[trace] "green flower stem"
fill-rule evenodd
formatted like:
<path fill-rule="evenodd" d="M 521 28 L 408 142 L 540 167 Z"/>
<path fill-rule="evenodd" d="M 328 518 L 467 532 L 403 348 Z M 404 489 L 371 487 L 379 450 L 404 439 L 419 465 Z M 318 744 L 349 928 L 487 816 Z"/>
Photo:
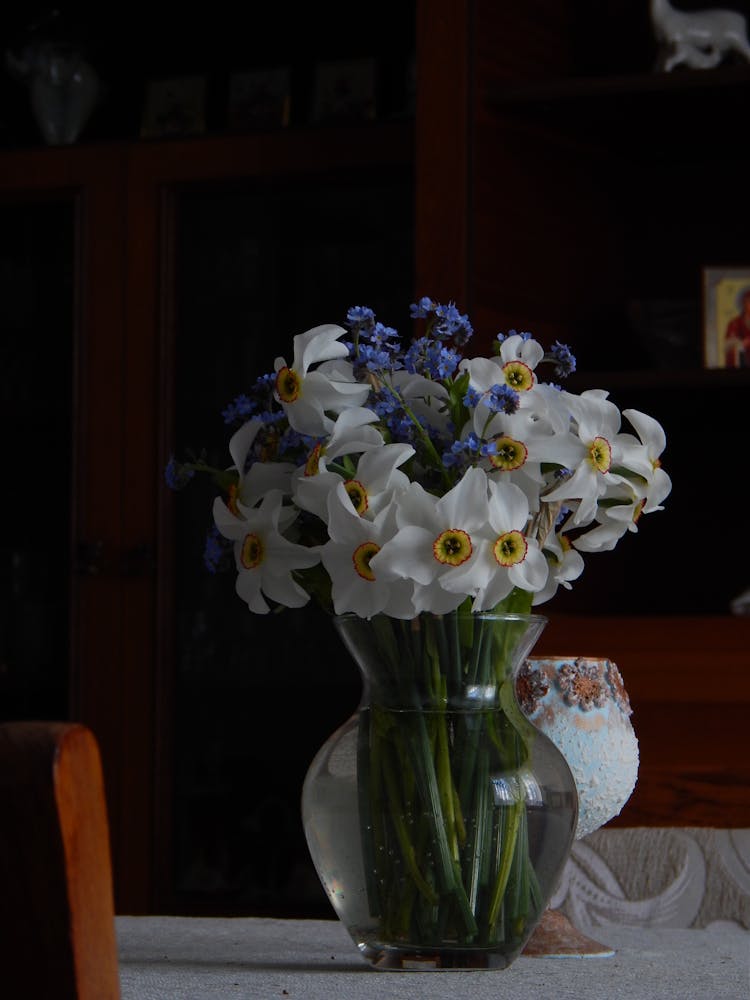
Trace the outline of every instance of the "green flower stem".
<path fill-rule="evenodd" d="M 488 853 L 487 834 L 487 824 L 489 789 L 488 763 L 486 755 L 482 754 L 477 771 L 476 791 L 473 828 L 473 834 L 468 849 L 464 876 L 468 884 L 467 894 L 472 911 L 476 914 L 480 885 L 483 873 L 483 859 Z"/>
<path fill-rule="evenodd" d="M 400 393 L 390 383 L 389 388 L 398 399 L 405 414 L 411 422 L 418 438 L 430 460 L 434 469 L 439 473 L 447 490 L 454 485 L 453 481 L 440 456 L 429 434 L 417 418 Z"/>
<path fill-rule="evenodd" d="M 389 806 L 389 815 L 394 827 L 404 861 L 416 887 L 432 905 L 436 904 L 439 897 L 433 888 L 427 881 L 420 870 L 416 858 L 416 851 L 410 839 L 404 818 L 405 810 L 399 789 L 399 778 L 392 760 L 384 753 L 382 763 L 382 770 Z"/>
<path fill-rule="evenodd" d="M 491 899 L 488 920 L 490 935 L 494 934 L 503 902 L 505 892 L 510 874 L 520 823 L 520 815 L 524 807 L 524 801 L 520 800 L 504 808 L 502 819 L 502 829 L 500 835 L 500 854 L 496 879 Z"/>
<path fill-rule="evenodd" d="M 456 815 L 454 805 L 454 788 L 452 779 L 448 734 L 444 712 L 437 721 L 437 778 L 442 809 L 445 819 L 449 850 L 453 860 L 459 860 L 459 846 Z"/>
<path fill-rule="evenodd" d="M 528 851 L 528 821 L 525 809 L 522 813 L 519 830 L 518 847 L 516 851 L 516 868 L 515 875 L 517 890 L 515 894 L 515 903 L 513 910 L 515 917 L 513 932 L 520 937 L 524 932 L 529 920 L 530 908 L 530 882 L 529 873 L 532 868 Z"/>
<path fill-rule="evenodd" d="M 372 751 L 369 771 L 364 760 L 361 775 L 364 790 L 361 811 L 367 850 L 364 856 L 371 913 L 380 918 L 382 934 L 394 941 L 453 941 L 466 946 L 510 943 L 523 934 L 532 913 L 538 913 L 539 888 L 529 855 L 526 807 L 520 786 L 514 786 L 513 774 L 526 757 L 533 730 L 515 705 L 511 669 L 524 624 L 505 621 L 503 628 L 465 616 L 424 616 L 412 621 L 373 619 L 380 643 L 374 650 L 384 669 L 373 671 L 373 706 L 360 734 L 363 759 L 368 740 Z M 507 775 L 506 789 L 493 787 L 493 776 Z"/>
<path fill-rule="evenodd" d="M 452 859 L 441 802 L 441 797 L 425 720 L 422 715 L 415 713 L 408 735 L 410 754 L 418 784 L 422 791 L 425 801 L 425 810 L 431 830 L 437 855 L 435 859 L 439 884 L 442 891 L 450 893 L 454 888 L 454 876 Z"/>

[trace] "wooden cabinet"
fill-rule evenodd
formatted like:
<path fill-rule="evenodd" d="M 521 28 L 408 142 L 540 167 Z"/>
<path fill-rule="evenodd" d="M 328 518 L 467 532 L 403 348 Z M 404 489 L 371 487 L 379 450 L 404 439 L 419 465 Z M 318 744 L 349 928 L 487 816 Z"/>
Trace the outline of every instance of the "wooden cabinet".
<path fill-rule="evenodd" d="M 447 6 L 440 17 L 418 4 L 418 65 L 422 90 L 417 107 L 417 283 L 428 294 L 456 297 L 485 338 L 510 329 L 527 329 L 545 343 L 559 339 L 572 347 L 580 366 L 570 388 L 606 388 L 618 406 L 640 409 L 662 421 L 668 437 L 663 462 L 674 483 L 664 511 L 649 517 L 611 553 L 588 556 L 582 579 L 543 608 L 551 620 L 537 647 L 540 651 L 610 656 L 619 664 L 634 705 L 634 725 L 641 742 L 640 783 L 616 823 L 631 825 L 662 823 L 742 826 L 750 823 L 744 724 L 750 698 L 750 619 L 730 616 L 730 601 L 749 586 L 748 551 L 738 496 L 750 377 L 746 370 L 704 370 L 702 363 L 701 267 L 709 264 L 747 265 L 747 240 L 737 208 L 737 194 L 746 187 L 746 157 L 734 136 L 750 92 L 750 66 L 734 63 L 712 71 L 654 74 L 655 50 L 646 12 L 624 3 L 510 6 L 480 0 Z M 446 53 L 446 66 L 430 61 L 427 51 Z"/>
<path fill-rule="evenodd" d="M 6 517 L 14 519 L 13 537 L 32 537 L 41 579 L 52 551 L 63 612 L 13 641 L 18 647 L 45 636 L 56 644 L 42 665 L 48 673 L 28 698 L 20 688 L 27 661 L 6 654 L 3 717 L 66 716 L 89 724 L 100 740 L 108 793 L 118 911 L 215 907 L 228 897 L 247 910 L 304 905 L 304 898 L 258 900 L 251 889 L 207 892 L 227 871 L 206 875 L 211 850 L 242 852 L 237 824 L 253 825 L 253 814 L 229 814 L 227 802 L 251 799 L 267 784 L 289 817 L 292 857 L 306 859 L 306 846 L 297 833 L 299 760 L 311 755 L 356 704 L 358 682 L 349 669 L 339 692 L 329 679 L 321 686 L 329 695 L 311 732 L 299 731 L 291 772 L 273 727 L 280 692 L 278 671 L 265 696 L 254 665 L 273 642 L 268 624 L 256 636 L 231 588 L 216 593 L 206 586 L 201 554 L 211 491 L 177 498 L 165 486 L 164 467 L 172 450 L 206 446 L 217 465 L 229 461 L 221 409 L 290 346 L 292 336 L 316 322 L 339 320 L 358 301 L 407 316 L 413 281 L 413 125 L 405 120 L 254 135 L 147 143 L 129 142 L 5 153 L 0 159 L 0 210 L 19 215 L 40 246 L 51 236 L 64 272 L 40 274 L 31 295 L 52 297 L 45 318 L 60 324 L 28 359 L 51 383 L 59 379 L 61 403 L 45 416 L 55 432 L 38 433 L 46 399 L 31 411 L 17 468 L 35 468 L 34 482 L 20 478 L 14 504 L 9 496 Z M 233 774 L 238 784 L 225 786 L 214 824 L 227 826 L 218 837 L 204 817 L 218 806 L 197 788 L 207 768 L 246 767 L 253 740 L 262 747 L 255 774 Z M 195 635 L 207 590 L 230 617 L 213 651 Z M 306 703 L 315 688 L 310 672 L 334 646 L 332 633 L 317 652 L 304 649 Z M 267 743 L 248 732 L 261 708 L 267 723 Z M 30 526 L 19 520 L 25 490 L 34 492 Z M 210 660 L 233 647 L 235 673 Z M 267 867 L 269 843 L 255 837 L 256 852 Z M 290 705 L 278 718 L 279 730 L 303 705 Z M 60 437 L 68 457 L 44 454 Z M 237 666 L 247 644 L 246 670 Z M 36 511 L 50 509 L 48 526 Z M 216 748 L 234 725 L 234 738 Z M 14 585 L 10 567 L 2 585 Z"/>
<path fill-rule="evenodd" d="M 567 341 L 580 361 L 574 387 L 607 387 L 620 407 L 640 407 L 664 422 L 669 441 L 663 461 L 675 484 L 666 506 L 613 553 L 590 557 L 580 583 L 543 609 L 551 617 L 539 651 L 610 656 L 619 664 L 633 702 L 641 752 L 641 779 L 617 823 L 750 825 L 742 719 L 748 708 L 749 621 L 728 615 L 729 600 L 747 585 L 747 542 L 735 498 L 749 380 L 745 371 L 704 371 L 700 355 L 700 269 L 709 262 L 743 262 L 745 241 L 737 205 L 746 169 L 730 138 L 750 85 L 746 67 L 658 76 L 650 72 L 649 30 L 625 3 L 501 5 L 485 0 L 417 1 L 415 118 L 157 142 L 114 141 L 0 153 L 0 206 L 62 204 L 69 215 L 67 246 L 72 292 L 59 306 L 70 349 L 69 412 L 62 422 L 70 450 L 69 535 L 55 550 L 66 549 L 68 622 L 60 624 L 59 660 L 70 681 L 69 716 L 90 724 L 100 740 L 108 791 L 118 912 L 314 912 L 321 899 L 296 820 L 297 789 L 312 752 L 355 705 L 360 685 L 335 638 L 301 617 L 280 634 L 274 623 L 249 621 L 231 588 L 203 574 L 199 560 L 210 492 L 174 495 L 165 488 L 162 469 L 173 448 L 207 446 L 220 461 L 226 437 L 219 410 L 307 325 L 338 319 L 351 304 L 371 304 L 393 325 L 403 324 L 413 295 L 455 300 L 472 318 L 480 352 L 499 331 L 528 328 L 543 342 Z M 719 123 L 716 141 L 696 133 L 696 122 Z M 275 841 L 265 826 L 270 811 L 284 835 Z M 272 663 L 290 663 L 288 683 Z"/>

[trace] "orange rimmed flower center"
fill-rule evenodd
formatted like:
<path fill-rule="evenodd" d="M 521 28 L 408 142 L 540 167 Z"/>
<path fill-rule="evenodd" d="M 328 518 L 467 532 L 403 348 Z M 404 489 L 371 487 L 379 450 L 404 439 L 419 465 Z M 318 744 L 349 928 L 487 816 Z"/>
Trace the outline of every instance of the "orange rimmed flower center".
<path fill-rule="evenodd" d="M 320 460 L 322 453 L 322 445 L 319 441 L 314 447 L 310 453 L 305 464 L 304 471 L 305 477 L 310 477 L 318 474 Z"/>
<path fill-rule="evenodd" d="M 265 549 L 263 541 L 260 536 L 254 533 L 250 533 L 245 536 L 242 546 L 240 557 L 240 561 L 245 569 L 255 569 L 263 562 L 265 555 Z"/>
<path fill-rule="evenodd" d="M 283 367 L 278 372 L 276 378 L 276 391 L 280 400 L 286 403 L 294 402 L 298 398 L 301 387 L 301 380 L 295 371 L 287 367 Z"/>
<path fill-rule="evenodd" d="M 503 471 L 513 471 L 522 467 L 526 462 L 528 455 L 528 450 L 524 444 L 507 436 L 495 438 L 495 453 L 489 456 L 489 460 L 492 467 Z"/>
<path fill-rule="evenodd" d="M 375 575 L 370 567 L 370 561 L 380 550 L 380 546 L 372 541 L 367 541 L 360 544 L 353 553 L 352 558 L 355 570 L 361 578 L 370 582 L 375 582 Z"/>
<path fill-rule="evenodd" d="M 500 535 L 496 540 L 493 547 L 493 555 L 498 564 L 504 567 L 510 567 L 524 561 L 528 547 L 527 541 L 519 530 L 514 530 Z"/>
<path fill-rule="evenodd" d="M 612 461 L 612 449 L 607 439 L 601 436 L 595 438 L 589 449 L 589 461 L 596 470 L 602 473 L 607 473 L 610 469 Z"/>
<path fill-rule="evenodd" d="M 433 543 L 433 555 L 438 562 L 448 565 L 455 566 L 460 565 L 470 558 L 473 550 L 470 536 L 465 531 L 458 529 L 448 529 L 440 534 Z"/>
<path fill-rule="evenodd" d="M 532 370 L 525 363 L 516 360 L 505 363 L 502 368 L 507 384 L 516 391 L 526 391 L 532 388 L 534 383 L 534 378 Z"/>
<path fill-rule="evenodd" d="M 356 512 L 360 515 L 364 514 L 368 508 L 368 495 L 366 489 L 358 480 L 352 479 L 344 482 L 344 487 L 349 497 Z"/>
<path fill-rule="evenodd" d="M 231 484 L 228 490 L 228 494 L 226 504 L 231 513 L 239 518 L 240 514 L 237 504 L 239 490 L 237 484 Z"/>

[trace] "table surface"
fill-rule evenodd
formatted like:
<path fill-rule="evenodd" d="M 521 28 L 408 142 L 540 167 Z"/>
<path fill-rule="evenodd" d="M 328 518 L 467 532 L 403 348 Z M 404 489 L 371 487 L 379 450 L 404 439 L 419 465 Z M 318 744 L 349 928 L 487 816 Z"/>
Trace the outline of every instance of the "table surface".
<path fill-rule="evenodd" d="M 388 972 L 373 970 L 360 955 L 341 923 L 335 920 L 295 920 L 251 918 L 147 917 L 117 916 L 116 923 L 119 950 L 122 1000 L 269 1000 L 286 997 L 313 1000 L 497 1000 L 603 1000 L 750 1000 L 750 932 L 731 922 L 717 922 L 704 929 L 639 928 L 614 926 L 599 929 L 596 939 L 614 947 L 615 955 L 607 958 L 533 958 L 522 956 L 507 969 L 499 971 Z"/>

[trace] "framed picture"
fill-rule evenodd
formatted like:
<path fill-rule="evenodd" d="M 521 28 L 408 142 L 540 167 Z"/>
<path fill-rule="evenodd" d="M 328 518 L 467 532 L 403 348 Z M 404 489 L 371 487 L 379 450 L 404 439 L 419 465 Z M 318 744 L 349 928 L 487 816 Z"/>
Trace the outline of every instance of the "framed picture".
<path fill-rule="evenodd" d="M 348 60 L 339 60 L 319 63 L 316 67 L 312 119 L 315 123 L 342 122 L 356 122 L 375 118 L 376 110 L 376 67 L 374 58 Z"/>
<path fill-rule="evenodd" d="M 703 272 L 704 363 L 707 368 L 731 368 L 750 367 L 750 265 L 737 267 L 705 266 Z"/>
<path fill-rule="evenodd" d="M 148 84 L 140 135 L 145 138 L 199 134 L 205 132 L 206 78 L 201 76 L 179 78 L 153 81 Z"/>
<path fill-rule="evenodd" d="M 237 73 L 230 76 L 227 120 L 228 128 L 238 131 L 281 128 L 289 125 L 290 107 L 290 70 L 285 67 Z"/>

